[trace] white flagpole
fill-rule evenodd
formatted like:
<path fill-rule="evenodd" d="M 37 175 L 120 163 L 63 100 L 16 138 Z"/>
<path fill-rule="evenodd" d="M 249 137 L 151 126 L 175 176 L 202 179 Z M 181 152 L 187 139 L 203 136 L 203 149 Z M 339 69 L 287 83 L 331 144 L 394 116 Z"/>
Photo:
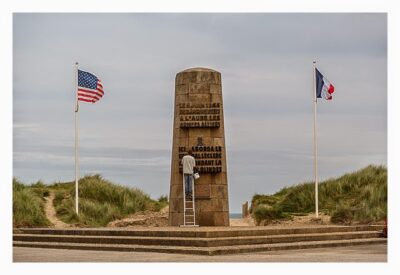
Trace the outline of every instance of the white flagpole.
<path fill-rule="evenodd" d="M 78 113 L 79 109 L 78 92 L 78 62 L 76 62 L 75 65 L 75 91 L 76 95 L 75 114 L 75 204 L 76 214 L 79 215 L 79 203 L 78 182 Z"/>
<path fill-rule="evenodd" d="M 318 172 L 317 167 L 318 169 L 317 158 L 317 108 L 316 81 L 316 62 L 314 59 L 313 64 L 313 70 L 314 90 L 314 170 L 315 190 L 315 213 L 317 219 L 318 217 Z"/>

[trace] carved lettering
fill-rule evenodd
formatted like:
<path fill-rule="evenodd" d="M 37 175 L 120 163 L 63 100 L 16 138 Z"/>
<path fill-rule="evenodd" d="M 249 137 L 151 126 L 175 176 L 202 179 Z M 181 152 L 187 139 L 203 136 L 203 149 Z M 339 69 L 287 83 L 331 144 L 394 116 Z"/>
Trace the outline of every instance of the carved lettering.
<path fill-rule="evenodd" d="M 191 148 L 193 155 L 196 160 L 196 165 L 199 173 L 218 173 L 222 172 L 222 152 L 223 146 L 192 146 Z M 187 154 L 186 147 L 182 146 L 179 149 L 179 171 L 182 172 L 182 168 L 181 159 Z"/>
<path fill-rule="evenodd" d="M 220 103 L 179 103 L 178 106 L 179 124 L 180 128 L 216 128 L 220 127 L 221 111 L 221 107 L 222 107 Z"/>

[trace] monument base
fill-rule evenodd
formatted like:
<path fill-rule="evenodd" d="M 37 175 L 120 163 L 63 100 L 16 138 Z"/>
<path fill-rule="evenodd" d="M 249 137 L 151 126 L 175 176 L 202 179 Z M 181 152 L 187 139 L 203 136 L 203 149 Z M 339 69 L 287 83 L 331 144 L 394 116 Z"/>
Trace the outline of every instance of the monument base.
<path fill-rule="evenodd" d="M 28 247 L 82 250 L 152 252 L 209 255 L 215 255 L 259 252 L 263 251 L 330 247 L 387 243 L 387 239 L 382 237 L 382 230 L 385 225 L 359 225 L 357 226 L 322 226 L 283 228 L 253 227 L 208 227 L 186 228 L 173 227 L 155 228 L 136 228 L 124 229 L 120 228 L 100 229 L 96 228 L 74 229 L 33 229 L 29 228 L 19 229 L 13 235 L 13 247 Z"/>

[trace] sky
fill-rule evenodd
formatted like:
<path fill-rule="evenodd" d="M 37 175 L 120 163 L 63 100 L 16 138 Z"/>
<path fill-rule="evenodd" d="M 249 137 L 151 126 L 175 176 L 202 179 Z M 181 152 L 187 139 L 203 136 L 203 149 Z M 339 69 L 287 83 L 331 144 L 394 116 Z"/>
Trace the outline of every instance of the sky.
<path fill-rule="evenodd" d="M 242 203 L 257 193 L 267 194 L 276 192 L 283 187 L 313 180 L 313 86 L 312 61 L 316 59 L 318 70 L 336 86 L 332 101 L 319 100 L 317 118 L 319 179 L 323 180 L 362 168 L 370 164 L 387 165 L 387 37 L 386 14 L 372 13 L 319 13 L 314 14 L 288 13 L 263 13 L 241 14 L 217 13 L 190 14 L 156 13 L 151 14 L 119 13 L 111 14 L 15 13 L 13 17 L 13 176 L 28 184 L 41 180 L 46 183 L 74 180 L 74 63 L 78 60 L 80 69 L 94 73 L 101 79 L 105 90 L 105 96 L 95 104 L 81 104 L 79 115 L 80 175 L 98 173 L 115 183 L 140 188 L 155 198 L 169 193 L 174 99 L 175 75 L 182 70 L 193 67 L 207 67 L 221 72 L 224 107 L 230 212 L 240 212 Z"/>

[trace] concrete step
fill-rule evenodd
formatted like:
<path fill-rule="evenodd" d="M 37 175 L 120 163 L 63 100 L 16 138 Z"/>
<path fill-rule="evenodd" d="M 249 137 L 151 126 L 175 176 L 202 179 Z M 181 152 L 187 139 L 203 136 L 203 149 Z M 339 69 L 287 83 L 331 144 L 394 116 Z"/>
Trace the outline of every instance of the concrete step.
<path fill-rule="evenodd" d="M 120 228 L 102 228 L 96 229 L 90 228 L 68 229 L 40 228 L 20 228 L 15 230 L 16 233 L 33 234 L 69 235 L 102 236 L 131 236 L 176 237 L 201 237 L 205 238 L 250 236 L 280 235 L 297 234 L 328 233 L 339 232 L 375 231 L 380 231 L 385 227 L 382 225 L 360 225 L 356 226 L 322 226 L 304 227 L 292 228 L 278 227 L 274 228 L 258 227 L 203 227 L 191 228 L 177 227 L 143 228 L 134 228 L 130 229 Z"/>
<path fill-rule="evenodd" d="M 209 255 L 208 248 L 200 247 L 167 246 L 155 245 L 156 246 L 146 245 L 135 245 L 113 244 L 100 244 L 98 243 L 94 244 L 84 243 L 46 242 L 34 242 L 14 241 L 12 246 L 19 247 L 48 248 L 51 249 L 66 249 L 85 250 L 108 251 L 135 252 L 154 252 L 165 253 L 186 254 Z"/>
<path fill-rule="evenodd" d="M 104 251 L 125 251 L 148 252 L 173 253 L 184 254 L 213 255 L 244 253 L 249 253 L 266 251 L 315 248 L 345 246 L 374 244 L 382 244 L 387 243 L 387 240 L 382 238 L 369 238 L 365 239 L 342 240 L 328 241 L 321 241 L 303 242 L 289 243 L 267 244 L 240 245 L 236 246 L 206 247 L 193 247 L 171 246 L 130 245 L 122 244 L 99 244 L 77 243 L 38 242 L 13 241 L 13 246 L 20 247 L 33 247 L 40 248 L 63 249 L 91 250 Z"/>
<path fill-rule="evenodd" d="M 287 250 L 301 249 L 320 248 L 328 247 L 351 246 L 357 245 L 378 244 L 383 244 L 387 243 L 387 240 L 382 238 L 370 238 L 366 239 L 362 239 L 325 241 L 298 242 L 292 243 L 263 244 L 249 245 L 242 245 L 234 247 L 230 246 L 211 248 L 209 250 L 209 255 L 237 254 L 238 253 L 250 253 L 266 251 Z"/>
<path fill-rule="evenodd" d="M 309 241 L 344 240 L 370 238 L 378 238 L 381 234 L 376 231 L 357 231 L 353 232 L 316 233 L 308 234 L 299 234 L 260 236 L 223 237 L 212 238 L 194 237 L 196 238 L 180 237 L 158 237 L 136 236 L 98 236 L 78 235 L 26 234 L 13 234 L 13 241 L 34 242 L 46 242 L 69 243 L 87 243 L 110 244 L 122 244 L 149 245 L 172 246 L 205 247 L 262 244 L 287 243 Z"/>

